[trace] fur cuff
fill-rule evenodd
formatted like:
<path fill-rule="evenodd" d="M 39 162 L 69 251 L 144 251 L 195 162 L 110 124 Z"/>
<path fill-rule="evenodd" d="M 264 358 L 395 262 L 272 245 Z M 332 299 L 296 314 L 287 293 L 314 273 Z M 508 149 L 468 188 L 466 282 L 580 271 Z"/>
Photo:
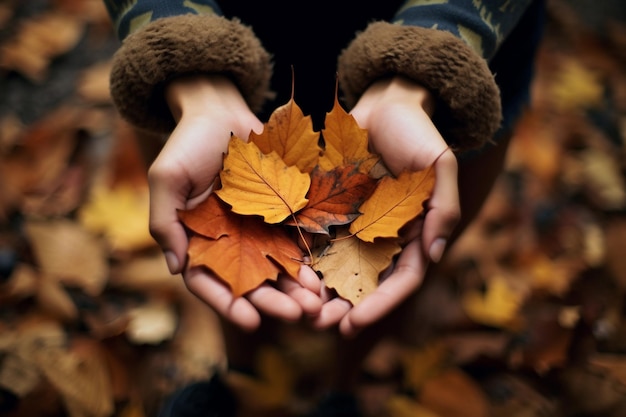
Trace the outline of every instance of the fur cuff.
<path fill-rule="evenodd" d="M 165 83 L 174 78 L 185 74 L 220 73 L 229 76 L 236 84 L 253 111 L 258 111 L 269 94 L 270 80 L 272 69 L 270 56 L 250 29 L 239 22 L 212 15 L 193 15 L 189 14 L 156 20 L 126 38 L 114 57 L 110 80 L 111 95 L 117 108 L 123 117 L 137 127 L 163 133 L 171 131 L 176 126 L 166 102 L 163 91 Z"/>
<path fill-rule="evenodd" d="M 339 57 L 339 79 L 348 106 L 352 107 L 368 86 L 377 79 L 393 75 L 403 75 L 428 88 L 438 99 L 433 121 L 451 148 L 458 152 L 479 148 L 493 137 L 501 122 L 501 107 L 499 91 L 486 61 L 462 41 L 448 32 L 412 26 L 404 26 L 381 22 L 376 22 L 369 25 L 364 32 L 358 35 Z"/>

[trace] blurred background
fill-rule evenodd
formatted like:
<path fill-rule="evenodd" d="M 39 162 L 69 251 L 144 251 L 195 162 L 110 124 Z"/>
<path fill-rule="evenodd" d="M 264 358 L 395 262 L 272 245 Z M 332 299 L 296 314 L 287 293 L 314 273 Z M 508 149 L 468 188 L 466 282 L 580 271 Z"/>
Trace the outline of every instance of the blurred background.
<path fill-rule="evenodd" d="M 549 0 L 546 33 L 537 58 L 531 105 L 517 125 L 505 169 L 478 218 L 446 256 L 436 279 L 425 281 L 415 328 L 416 342 L 410 345 L 391 340 L 382 342 L 365 366 L 361 395 L 370 416 L 476 417 L 501 416 L 625 417 L 626 413 L 626 185 L 626 6 L 622 0 Z M 148 202 L 146 170 L 160 142 L 137 134 L 118 117 L 108 95 L 110 59 L 118 46 L 101 0 L 3 0 L 0 4 L 0 416 L 152 417 L 167 395 L 179 388 L 208 378 L 226 365 L 217 321 L 212 312 L 187 292 L 180 278 L 170 276 L 160 252 L 147 231 Z M 332 344 L 323 336 L 309 334 L 296 327 L 290 328 L 258 358 L 259 380 L 235 378 L 229 383 L 257 415 L 281 416 L 306 408 L 314 387 L 330 371 L 324 359 Z"/>

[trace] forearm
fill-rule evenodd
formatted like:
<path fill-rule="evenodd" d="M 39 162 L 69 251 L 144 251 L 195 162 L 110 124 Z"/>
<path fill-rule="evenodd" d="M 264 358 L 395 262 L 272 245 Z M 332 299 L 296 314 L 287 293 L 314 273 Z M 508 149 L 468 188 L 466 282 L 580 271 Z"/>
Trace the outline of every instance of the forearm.
<path fill-rule="evenodd" d="M 189 14 L 210 15 L 214 15 L 221 16 L 222 14 L 218 4 L 213 0 L 196 0 L 192 2 L 181 0 L 137 0 L 133 1 L 123 0 L 103 0 L 115 29 L 117 36 L 121 40 L 125 39 L 128 35 L 140 29 L 144 26 L 160 18 Z"/>
<path fill-rule="evenodd" d="M 445 2 L 436 2 L 420 0 L 408 0 L 405 4 L 396 14 L 392 22 L 406 26 L 416 26 L 426 28 L 433 28 L 448 32 L 465 42 L 482 58 L 489 60 L 494 56 L 500 46 L 522 17 L 532 0 L 520 0 L 503 2 L 502 0 L 485 0 L 478 2 L 469 2 L 462 0 L 449 0 Z"/>

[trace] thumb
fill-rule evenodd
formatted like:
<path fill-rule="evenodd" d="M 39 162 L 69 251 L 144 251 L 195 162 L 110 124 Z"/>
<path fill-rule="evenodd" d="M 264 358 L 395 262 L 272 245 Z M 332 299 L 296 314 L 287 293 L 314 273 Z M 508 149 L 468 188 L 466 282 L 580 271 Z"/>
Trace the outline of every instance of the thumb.
<path fill-rule="evenodd" d="M 429 202 L 423 226 L 422 238 L 423 250 L 430 260 L 438 263 L 442 257 L 448 241 L 460 219 L 460 207 L 458 185 L 458 167 L 456 158 L 452 152 L 445 151 L 439 158 L 435 164 L 436 180 L 432 196 Z"/>

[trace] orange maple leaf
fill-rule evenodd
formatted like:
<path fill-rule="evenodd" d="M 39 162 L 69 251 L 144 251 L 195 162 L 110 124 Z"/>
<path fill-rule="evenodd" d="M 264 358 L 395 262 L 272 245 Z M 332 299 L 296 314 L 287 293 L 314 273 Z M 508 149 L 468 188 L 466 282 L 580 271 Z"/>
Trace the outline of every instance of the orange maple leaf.
<path fill-rule="evenodd" d="M 311 116 L 305 116 L 292 98 L 288 103 L 279 107 L 272 113 L 261 134 L 257 134 L 252 130 L 249 138 L 251 142 L 255 143 L 265 155 L 275 151 L 288 166 L 296 166 L 303 172 L 310 172 L 317 164 L 321 150 L 318 145 L 319 139 L 319 134 L 313 130 Z"/>
<path fill-rule="evenodd" d="M 326 113 L 325 126 L 322 130 L 322 134 L 324 141 L 324 151 L 323 155 L 320 159 L 319 164 L 322 168 L 328 171 L 336 167 L 357 163 L 361 172 L 367 173 L 380 159 L 378 155 L 370 153 L 368 149 L 368 134 L 367 130 L 360 127 L 352 115 L 348 114 L 339 103 L 336 96 L 334 105 L 330 112 Z"/>
<path fill-rule="evenodd" d="M 322 233 L 329 234 L 329 226 L 347 224 L 354 220 L 359 214 L 358 208 L 371 193 L 376 185 L 376 180 L 363 173 L 358 172 L 356 164 L 336 167 L 328 173 L 318 167 L 312 171 L 311 176 L 312 180 L 310 189 L 307 195 L 308 203 L 303 209 L 296 214 L 297 224 L 305 230 L 312 233 Z M 290 220 L 287 224 L 294 224 Z"/>
<path fill-rule="evenodd" d="M 194 232 L 190 238 L 188 251 L 190 267 L 202 266 L 207 268 L 230 286 L 235 297 L 240 296 L 256 288 L 267 280 L 276 280 L 282 272 L 297 280 L 299 270 L 304 261 L 301 250 L 285 229 L 264 223 L 260 217 L 236 215 L 212 193 L 207 200 L 191 210 L 178 211 L 183 222 L 189 222 Z M 205 216 L 208 221 L 203 222 L 199 219 Z"/>

